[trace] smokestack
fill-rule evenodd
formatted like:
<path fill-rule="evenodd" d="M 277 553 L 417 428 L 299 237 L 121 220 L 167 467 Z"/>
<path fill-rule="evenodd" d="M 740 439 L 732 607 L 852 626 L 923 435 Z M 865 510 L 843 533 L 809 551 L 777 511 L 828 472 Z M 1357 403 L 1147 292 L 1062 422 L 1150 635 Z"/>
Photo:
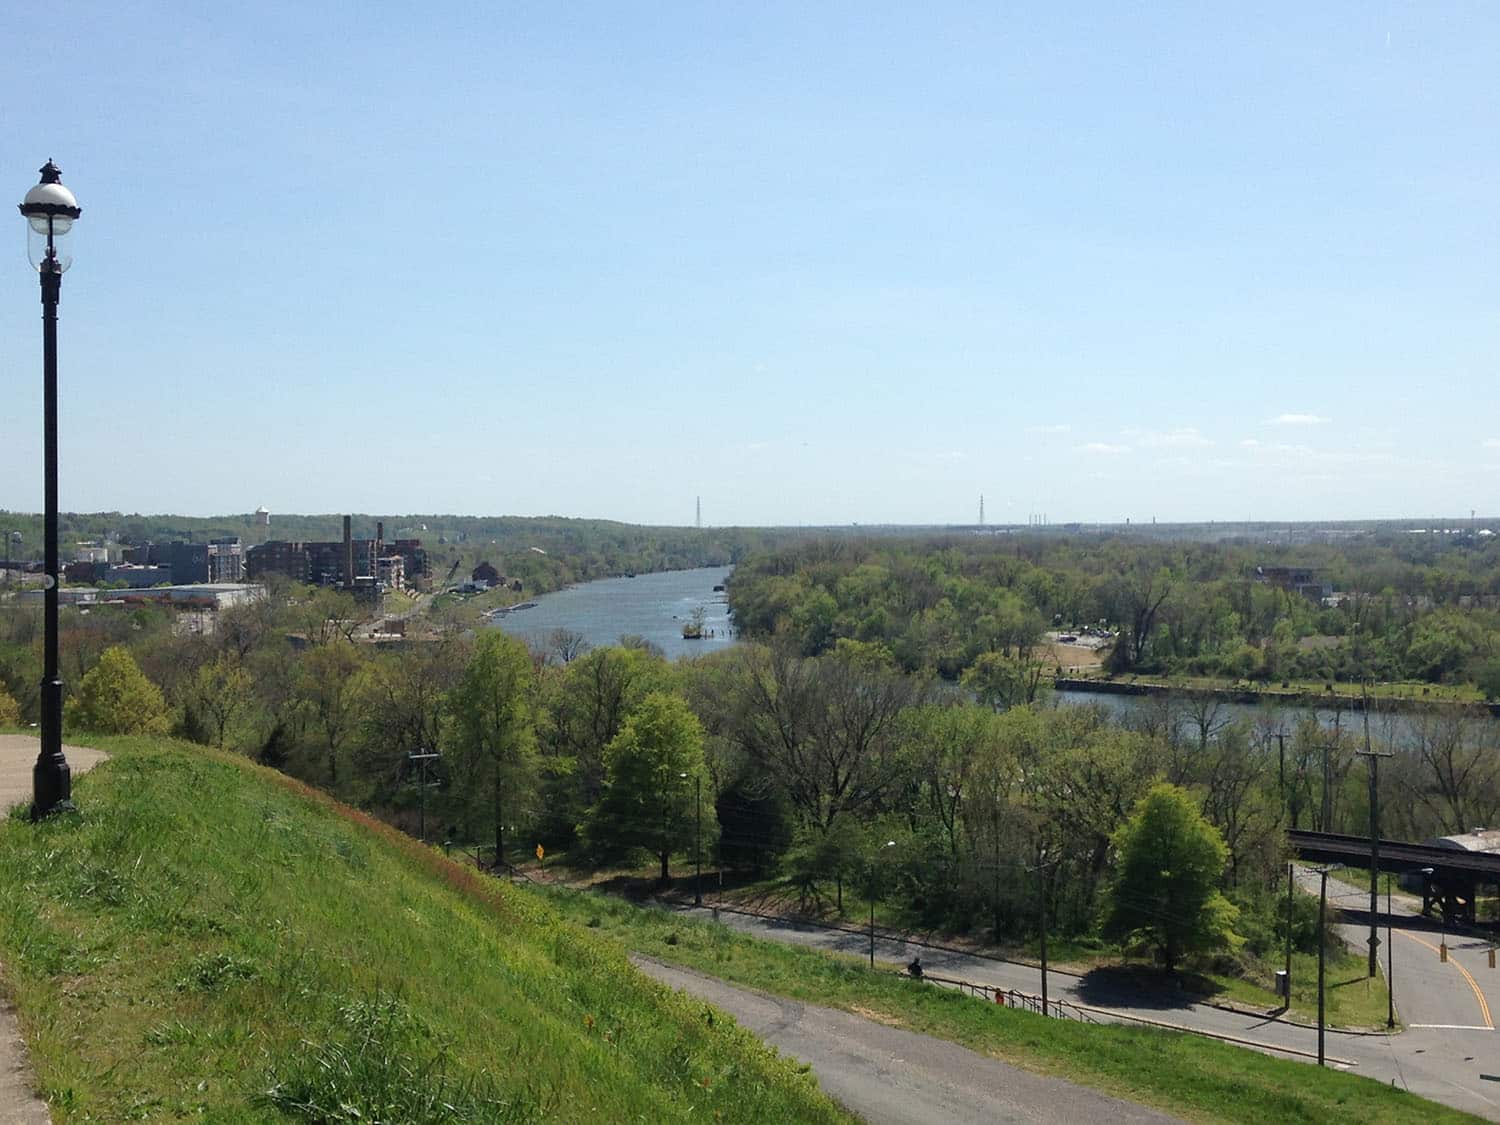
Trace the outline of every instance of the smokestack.
<path fill-rule="evenodd" d="M 351 516 L 345 514 L 343 521 L 344 569 L 345 587 L 352 590 L 354 586 L 354 559 L 352 537 Z"/>

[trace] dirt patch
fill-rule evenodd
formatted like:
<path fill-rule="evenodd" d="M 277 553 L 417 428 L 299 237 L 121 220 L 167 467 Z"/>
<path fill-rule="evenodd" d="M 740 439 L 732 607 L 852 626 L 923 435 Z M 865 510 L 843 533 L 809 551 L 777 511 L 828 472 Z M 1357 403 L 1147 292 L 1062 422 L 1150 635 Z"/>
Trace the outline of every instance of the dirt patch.
<path fill-rule="evenodd" d="M 848 1010 L 866 1019 L 891 1027 L 903 1027 L 905 1022 L 898 1018 L 885 1013 L 873 1010 L 857 1005 L 851 1005 Z"/>
<path fill-rule="evenodd" d="M 1064 673 L 1080 670 L 1091 670 L 1101 667 L 1109 651 L 1109 647 L 1098 647 L 1050 642 L 1040 646 L 1039 652 L 1045 668 L 1050 669 L 1061 667 Z"/>

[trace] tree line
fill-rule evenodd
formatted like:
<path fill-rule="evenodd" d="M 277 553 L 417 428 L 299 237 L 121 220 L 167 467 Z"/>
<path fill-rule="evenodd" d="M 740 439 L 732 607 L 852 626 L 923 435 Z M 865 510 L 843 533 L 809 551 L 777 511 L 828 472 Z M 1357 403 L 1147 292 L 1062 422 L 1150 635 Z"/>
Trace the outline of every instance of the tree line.
<path fill-rule="evenodd" d="M 781 878 L 811 902 L 879 894 L 913 923 L 1024 940 L 1035 931 L 1040 893 L 1059 932 L 1151 946 L 1169 964 L 1197 948 L 1243 968 L 1278 950 L 1287 924 L 1281 898 L 1288 825 L 1358 832 L 1366 829 L 1365 784 L 1355 753 L 1365 737 L 1362 718 L 1238 719 L 1211 698 L 1156 697 L 1120 720 L 1097 708 L 986 700 L 909 671 L 883 643 L 843 638 L 813 656 L 787 636 L 673 664 L 638 638 L 595 650 L 563 632 L 535 651 L 497 630 L 468 631 L 462 618 L 439 623 L 435 639 L 390 647 L 357 643 L 355 604 L 338 591 L 279 586 L 266 599 L 222 611 L 213 630 L 200 636 L 160 609 L 103 607 L 63 614 L 69 729 L 171 733 L 257 758 L 415 832 L 425 811 L 430 838 L 458 841 L 503 864 L 529 856 L 536 844 L 584 868 L 648 862 L 666 880 L 700 848 L 707 862 L 747 877 Z M 1484 720 L 1450 708 L 1411 718 L 1380 778 L 1389 834 L 1415 838 L 1492 822 L 1500 812 L 1500 781 Z M 0 719 L 34 717 L 40 638 L 36 613 L 7 613 L 0 642 Z M 1147 860 L 1128 861 L 1146 814 L 1193 825 L 1194 859 L 1177 866 L 1195 890 L 1166 900 Z M 1305 910 L 1291 920 L 1299 943 L 1313 940 Z M 411 755 L 440 754 L 424 768 Z"/>
<path fill-rule="evenodd" d="M 1011 703 L 1033 700 L 1040 678 L 1056 671 L 1040 644 L 1044 631 L 1108 630 L 1108 670 L 1165 675 L 1201 675 L 1267 683 L 1395 681 L 1476 686 L 1490 698 L 1500 698 L 1500 549 L 1491 538 L 1394 535 L 1333 546 L 1278 547 L 1232 543 L 1162 542 L 1120 537 L 970 535 L 937 539 L 830 539 L 773 548 L 753 555 L 737 567 L 728 591 L 743 635 L 784 638 L 806 656 L 829 652 L 843 640 L 883 645 L 903 670 L 957 680 L 974 669 Z M 1278 568 L 1294 568 L 1316 576 L 1312 597 L 1277 579 Z M 1337 597 L 1320 597 L 1324 583 Z"/>

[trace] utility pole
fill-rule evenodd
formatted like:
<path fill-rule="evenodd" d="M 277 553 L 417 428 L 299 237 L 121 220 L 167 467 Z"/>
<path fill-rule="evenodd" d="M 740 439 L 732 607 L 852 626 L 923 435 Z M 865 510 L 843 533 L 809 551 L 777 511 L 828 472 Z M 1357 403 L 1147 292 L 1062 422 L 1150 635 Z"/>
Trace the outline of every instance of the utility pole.
<path fill-rule="evenodd" d="M 1278 770 L 1279 790 L 1283 811 L 1288 812 L 1290 821 L 1290 811 L 1286 786 L 1285 767 L 1285 732 L 1278 730 L 1276 736 L 1278 743 Z M 1296 828 L 1295 823 L 1291 827 Z"/>
<path fill-rule="evenodd" d="M 426 778 L 427 763 L 440 757 L 437 752 L 425 752 L 420 750 L 412 752 L 408 755 L 408 761 L 418 763 L 419 778 L 418 783 L 420 793 L 419 802 L 419 839 L 425 844 L 425 819 L 426 797 L 428 786 Z"/>
<path fill-rule="evenodd" d="M 1038 862 L 1035 867 L 1028 869 L 1036 872 L 1038 876 L 1041 974 L 1041 996 L 1042 1014 L 1047 1016 L 1049 1005 L 1048 987 L 1047 918 L 1047 897 L 1046 870 L 1050 866 L 1046 858 L 1046 847 L 1040 847 L 1038 854 Z"/>
<path fill-rule="evenodd" d="M 1330 752 L 1332 748 L 1331 743 L 1325 742 L 1322 747 L 1322 789 L 1321 812 L 1321 830 L 1326 833 L 1332 831 L 1332 805 Z"/>
<path fill-rule="evenodd" d="M 1041 970 L 1041 995 L 1042 1013 L 1045 1017 L 1048 1013 L 1048 981 L 1047 936 L 1046 888 L 1045 867 L 1038 866 L 1040 889 L 1040 948 Z"/>

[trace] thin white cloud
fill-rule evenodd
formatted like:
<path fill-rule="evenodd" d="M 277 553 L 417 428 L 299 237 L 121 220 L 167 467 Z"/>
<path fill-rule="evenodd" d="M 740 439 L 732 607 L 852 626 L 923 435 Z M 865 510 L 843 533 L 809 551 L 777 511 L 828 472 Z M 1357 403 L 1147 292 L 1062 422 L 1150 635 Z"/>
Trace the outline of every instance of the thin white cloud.
<path fill-rule="evenodd" d="M 1488 449 L 1500 449 L 1500 438 L 1488 438 L 1482 444 L 1483 448 Z"/>
<path fill-rule="evenodd" d="M 1330 420 L 1326 418 L 1312 413 L 1283 413 L 1269 421 L 1269 424 L 1283 426 L 1310 426 L 1324 424 Z"/>
<path fill-rule="evenodd" d="M 1025 432 L 1031 434 L 1060 434 L 1070 432 L 1071 426 L 1065 423 L 1057 424 L 1045 424 L 1026 426 Z"/>
<path fill-rule="evenodd" d="M 1128 445 L 1099 442 L 1091 442 L 1076 447 L 1077 451 L 1101 455 L 1115 455 L 1129 453 L 1132 449 Z"/>
<path fill-rule="evenodd" d="M 1214 444 L 1213 440 L 1206 437 L 1196 427 L 1186 426 L 1164 431 L 1126 431 L 1126 437 L 1147 448 L 1207 448 Z"/>
<path fill-rule="evenodd" d="M 1251 438 L 1241 439 L 1239 443 L 1240 447 L 1247 449 L 1253 449 L 1259 447 L 1261 443 L 1256 439 Z"/>

